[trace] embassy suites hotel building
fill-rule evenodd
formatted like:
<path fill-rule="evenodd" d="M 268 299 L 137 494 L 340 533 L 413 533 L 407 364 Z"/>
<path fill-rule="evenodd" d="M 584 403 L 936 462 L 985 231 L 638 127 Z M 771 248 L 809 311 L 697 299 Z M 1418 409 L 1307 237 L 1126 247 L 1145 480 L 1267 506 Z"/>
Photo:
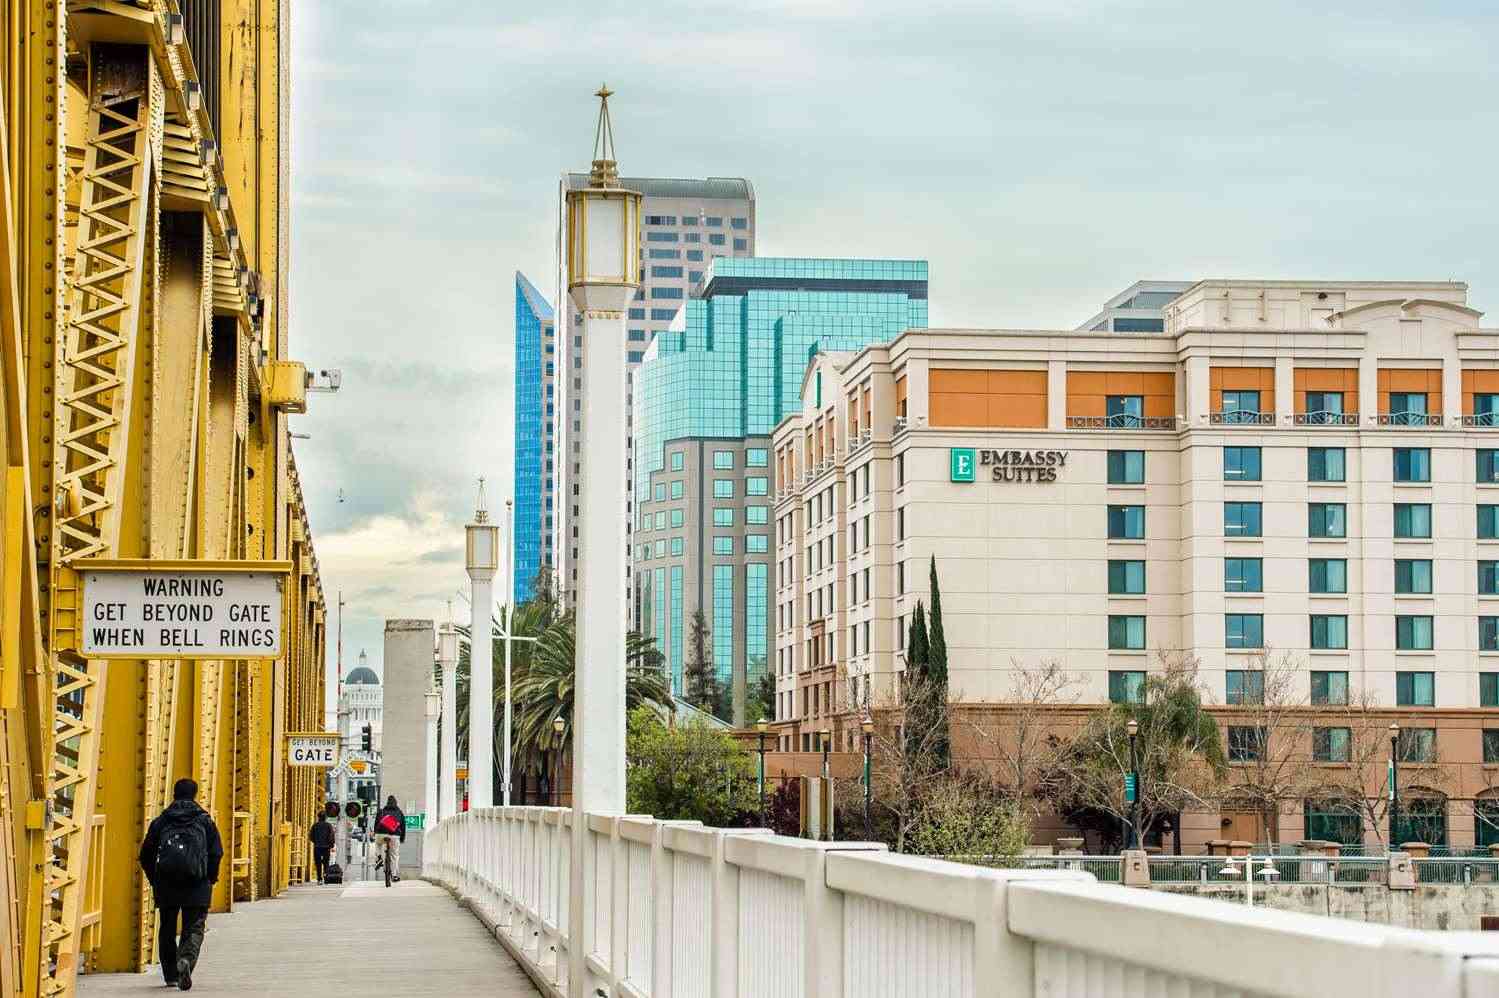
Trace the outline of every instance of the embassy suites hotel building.
<path fill-rule="evenodd" d="M 1267 657 L 1296 667 L 1291 697 L 1310 712 L 1304 752 L 1320 783 L 1378 798 L 1380 783 L 1350 769 L 1349 701 L 1362 704 L 1384 743 L 1376 774 L 1383 780 L 1389 722 L 1399 723 L 1404 820 L 1395 841 L 1414 838 L 1458 848 L 1499 842 L 1499 512 L 1499 329 L 1484 329 L 1461 283 L 1211 281 L 1149 286 L 1144 319 L 1093 321 L 1078 331 L 911 329 L 887 343 L 812 358 L 802 384 L 802 405 L 774 429 L 776 725 L 783 750 L 813 750 L 822 730 L 852 749 L 859 714 L 898 695 L 907 625 L 917 600 L 928 600 L 930 558 L 937 562 L 953 699 L 995 711 L 1014 701 L 1017 670 L 1054 661 L 1073 681 L 1063 715 L 1136 698 L 1164 654 L 1196 658 L 1199 679 L 1222 724 L 1233 781 L 1245 782 L 1259 753 L 1277 751 L 1250 727 Z M 1282 804 L 1277 840 L 1385 841 L 1388 833 L 1309 790 L 1305 800 Z M 1182 818 L 1184 849 L 1217 837 L 1266 841 L 1264 818 L 1226 809 Z"/>

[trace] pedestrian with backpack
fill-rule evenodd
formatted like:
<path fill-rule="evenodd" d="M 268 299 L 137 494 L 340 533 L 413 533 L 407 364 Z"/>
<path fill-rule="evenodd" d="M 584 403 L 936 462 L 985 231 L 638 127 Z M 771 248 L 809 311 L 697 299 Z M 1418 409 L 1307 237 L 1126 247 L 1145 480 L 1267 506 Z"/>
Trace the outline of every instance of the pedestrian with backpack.
<path fill-rule="evenodd" d="M 399 847 L 396 842 L 404 843 L 405 835 L 405 816 L 397 804 L 395 796 L 391 795 L 384 806 L 375 817 L 373 829 L 378 851 L 376 856 L 383 856 L 386 887 L 393 881 L 399 881 Z"/>
<path fill-rule="evenodd" d="M 150 883 L 160 916 L 158 952 L 166 984 L 187 992 L 192 986 L 192 977 L 201 949 L 213 887 L 217 880 L 223 853 L 221 837 L 210 815 L 195 801 L 198 785 L 186 778 L 175 781 L 172 804 L 151 822 L 140 850 L 139 863 Z"/>
<path fill-rule="evenodd" d="M 327 819 L 327 815 L 322 815 L 309 829 L 309 840 L 313 847 L 315 869 L 319 883 L 326 883 L 330 857 L 335 844 L 335 829 Z"/>

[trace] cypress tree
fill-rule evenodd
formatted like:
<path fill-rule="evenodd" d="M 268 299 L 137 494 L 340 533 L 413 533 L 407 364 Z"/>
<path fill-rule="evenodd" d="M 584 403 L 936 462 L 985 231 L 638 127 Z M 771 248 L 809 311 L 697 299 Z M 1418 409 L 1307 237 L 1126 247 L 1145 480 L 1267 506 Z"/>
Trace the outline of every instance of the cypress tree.
<path fill-rule="evenodd" d="M 942 617 L 940 594 L 934 556 L 930 568 L 930 594 L 931 606 L 927 655 L 928 671 L 935 684 L 941 688 L 945 699 L 948 669 L 947 654 Z"/>
<path fill-rule="evenodd" d="M 918 600 L 914 609 L 909 627 L 907 646 L 907 673 L 910 679 L 924 679 L 928 676 L 929 654 L 928 636 L 922 601 Z"/>

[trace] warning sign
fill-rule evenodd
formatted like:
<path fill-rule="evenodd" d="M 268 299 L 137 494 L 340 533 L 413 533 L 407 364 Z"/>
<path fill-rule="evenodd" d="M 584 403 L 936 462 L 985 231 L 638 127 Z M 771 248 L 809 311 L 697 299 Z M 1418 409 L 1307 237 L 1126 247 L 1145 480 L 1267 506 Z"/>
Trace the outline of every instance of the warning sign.
<path fill-rule="evenodd" d="M 287 759 L 291 766 L 334 767 L 338 760 L 339 736 L 335 733 L 296 733 L 288 735 L 289 740 Z"/>
<path fill-rule="evenodd" d="M 143 561 L 85 562 L 79 565 L 84 580 L 81 654 L 89 658 L 202 658 L 273 659 L 281 656 L 285 577 L 291 566 L 285 562 L 166 562 Z"/>

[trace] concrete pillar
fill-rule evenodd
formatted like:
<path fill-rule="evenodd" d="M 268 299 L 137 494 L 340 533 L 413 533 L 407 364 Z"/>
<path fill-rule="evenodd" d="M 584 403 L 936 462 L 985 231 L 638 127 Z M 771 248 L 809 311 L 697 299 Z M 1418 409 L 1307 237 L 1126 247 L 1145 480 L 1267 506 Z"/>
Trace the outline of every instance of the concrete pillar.
<path fill-rule="evenodd" d="M 385 621 L 383 669 L 383 703 L 380 752 L 382 794 L 396 797 L 398 805 L 408 813 L 418 813 L 426 798 L 426 692 L 431 686 L 433 662 L 434 624 L 431 619 L 394 619 Z M 410 830 L 401 849 L 400 863 L 408 867 L 420 864 L 422 832 Z"/>
<path fill-rule="evenodd" d="M 456 701 L 456 672 L 458 653 L 458 634 L 450 622 L 444 625 L 438 636 L 438 660 L 441 671 L 441 728 L 439 756 L 440 771 L 438 812 L 441 819 L 457 814 L 456 775 L 457 766 L 456 747 L 457 706 Z"/>
<path fill-rule="evenodd" d="M 1275 407 L 1276 425 L 1292 425 L 1295 408 L 1294 372 L 1294 357 L 1282 355 L 1275 358 L 1274 371 Z"/>
<path fill-rule="evenodd" d="M 487 808 L 493 805 L 494 762 L 493 745 L 494 736 L 493 655 L 493 582 L 498 566 L 499 544 L 498 527 L 490 522 L 485 506 L 481 479 L 479 500 L 474 521 L 466 526 L 466 567 L 471 583 L 471 641 L 469 699 L 469 768 L 468 793 L 470 809 Z"/>

